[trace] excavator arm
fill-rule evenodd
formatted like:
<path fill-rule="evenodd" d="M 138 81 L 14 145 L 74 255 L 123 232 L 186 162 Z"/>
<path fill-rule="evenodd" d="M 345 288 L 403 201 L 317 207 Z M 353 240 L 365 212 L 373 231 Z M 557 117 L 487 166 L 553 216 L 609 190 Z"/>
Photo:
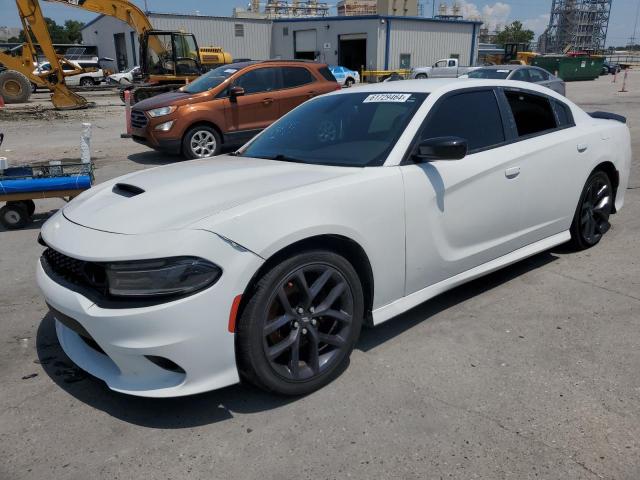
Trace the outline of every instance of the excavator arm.
<path fill-rule="evenodd" d="M 64 81 L 65 73 L 61 67 L 65 60 L 59 58 L 53 46 L 50 34 L 41 9 L 38 0 L 15 0 L 23 27 L 25 42 L 22 47 L 22 56 L 13 56 L 9 54 L 0 52 L 0 61 L 7 69 L 17 71 L 34 84 L 40 86 L 45 86 L 52 91 L 51 101 L 57 109 L 72 109 L 85 108 L 89 105 L 85 98 L 69 90 Z M 43 53 L 51 63 L 51 70 L 45 75 L 34 75 L 34 62 L 37 62 L 37 54 L 34 43 L 33 36 L 39 44 Z M 4 89 L 16 89 L 25 88 L 26 85 L 20 85 L 20 78 L 9 78 L 6 84 L 2 85 Z M 80 72 L 70 71 L 67 75 Z M 9 72 L 2 72 L 8 77 Z"/>

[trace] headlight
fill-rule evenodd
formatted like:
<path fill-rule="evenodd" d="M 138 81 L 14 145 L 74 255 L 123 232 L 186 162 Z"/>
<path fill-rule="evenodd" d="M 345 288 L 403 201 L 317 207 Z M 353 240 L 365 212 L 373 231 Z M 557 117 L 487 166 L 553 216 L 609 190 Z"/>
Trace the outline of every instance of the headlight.
<path fill-rule="evenodd" d="M 165 106 L 167 107 L 162 107 L 154 109 L 147 111 L 150 117 L 154 118 L 167 115 L 175 111 L 177 107 L 173 106 Z"/>
<path fill-rule="evenodd" d="M 172 119 L 171 121 L 165 122 L 156 126 L 155 129 L 156 130 L 165 132 L 169 131 L 172 127 L 174 123 L 174 122 Z"/>
<path fill-rule="evenodd" d="M 213 284 L 220 278 L 222 271 L 220 267 L 204 259 L 193 257 L 173 257 L 171 258 L 125 262 L 115 262 L 106 265 L 106 274 L 108 282 L 109 293 L 114 296 L 125 297 L 152 297 L 176 295 L 184 295 L 196 292 Z"/>

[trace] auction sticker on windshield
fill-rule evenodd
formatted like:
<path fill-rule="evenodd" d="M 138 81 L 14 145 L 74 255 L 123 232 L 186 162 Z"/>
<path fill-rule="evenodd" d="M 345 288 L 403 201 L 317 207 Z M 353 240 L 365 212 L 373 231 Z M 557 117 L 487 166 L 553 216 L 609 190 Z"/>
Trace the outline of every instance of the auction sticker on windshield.
<path fill-rule="evenodd" d="M 396 103 L 404 103 L 410 98 L 412 94 L 388 93 L 383 93 L 379 94 L 373 94 L 369 95 L 364 99 L 363 103 L 389 103 L 387 102 Z"/>

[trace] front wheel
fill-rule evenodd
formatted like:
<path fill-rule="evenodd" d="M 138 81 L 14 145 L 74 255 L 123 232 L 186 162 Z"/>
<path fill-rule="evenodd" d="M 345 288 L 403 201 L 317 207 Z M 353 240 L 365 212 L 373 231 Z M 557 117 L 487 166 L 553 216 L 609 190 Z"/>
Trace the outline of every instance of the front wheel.
<path fill-rule="evenodd" d="M 259 280 L 255 289 L 251 293 L 239 319 L 236 340 L 239 367 L 243 377 L 258 387 L 283 395 L 303 395 L 321 388 L 340 374 L 348 364 L 350 355 L 360 332 L 364 309 L 364 300 L 362 286 L 354 268 L 344 257 L 328 251 L 311 251 L 295 255 L 275 266 Z"/>
<path fill-rule="evenodd" d="M 427 74 L 421 73 L 420 73 L 416 75 L 416 79 L 426 79 L 428 78 Z"/>
<path fill-rule="evenodd" d="M 596 245 L 610 228 L 609 218 L 613 210 L 614 197 L 612 185 L 608 175 L 602 171 L 595 171 L 589 177 L 584 188 L 570 229 L 572 245 L 578 250 L 586 249 Z"/>
<path fill-rule="evenodd" d="M 351 78 L 348 78 L 345 82 L 345 87 L 350 88 L 348 87 L 352 87 L 355 83 L 355 80 Z"/>
<path fill-rule="evenodd" d="M 216 130 L 211 127 L 202 124 L 191 129 L 184 135 L 182 148 L 183 154 L 187 159 L 208 158 L 219 154 L 221 147 L 221 141 L 220 136 Z"/>
<path fill-rule="evenodd" d="M 95 85 L 95 81 L 91 78 L 87 77 L 80 79 L 80 86 L 86 87 L 93 86 Z"/>

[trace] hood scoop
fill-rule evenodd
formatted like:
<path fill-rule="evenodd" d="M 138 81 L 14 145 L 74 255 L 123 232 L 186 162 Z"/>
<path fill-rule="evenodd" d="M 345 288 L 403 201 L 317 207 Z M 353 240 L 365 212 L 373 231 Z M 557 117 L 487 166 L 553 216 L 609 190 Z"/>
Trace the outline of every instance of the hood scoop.
<path fill-rule="evenodd" d="M 145 192 L 145 190 L 141 188 L 134 185 L 123 183 L 118 183 L 113 186 L 112 192 L 119 195 L 129 198 L 139 195 Z"/>

